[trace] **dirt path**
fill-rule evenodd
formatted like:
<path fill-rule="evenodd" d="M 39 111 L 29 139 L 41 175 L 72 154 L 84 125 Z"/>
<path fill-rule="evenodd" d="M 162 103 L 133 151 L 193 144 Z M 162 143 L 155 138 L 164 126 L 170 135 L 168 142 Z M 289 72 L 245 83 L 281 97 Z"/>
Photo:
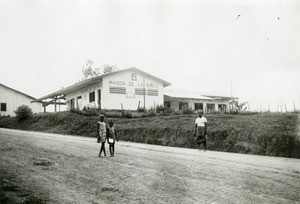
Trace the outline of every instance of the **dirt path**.
<path fill-rule="evenodd" d="M 238 154 L 167 147 L 125 142 L 116 143 L 116 157 L 98 158 L 99 145 L 95 142 L 96 138 L 89 138 L 3 129 L 0 129 L 0 170 L 2 182 L 2 187 L 7 195 L 20 203 L 32 198 L 32 192 L 36 195 L 35 197 L 47 203 L 300 203 L 300 159 L 280 158 Z M 13 190 L 7 189 L 8 185 L 16 188 Z"/>

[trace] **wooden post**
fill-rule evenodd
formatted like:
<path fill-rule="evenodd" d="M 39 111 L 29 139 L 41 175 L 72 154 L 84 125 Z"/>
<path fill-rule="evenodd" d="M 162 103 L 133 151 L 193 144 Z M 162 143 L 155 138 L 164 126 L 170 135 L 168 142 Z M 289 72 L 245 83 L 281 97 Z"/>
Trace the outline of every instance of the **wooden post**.
<path fill-rule="evenodd" d="M 293 102 L 294 111 L 295 113 L 297 111 L 294 100 Z"/>
<path fill-rule="evenodd" d="M 44 113 L 46 113 L 46 101 L 45 99 L 43 103 Z"/>
<path fill-rule="evenodd" d="M 55 112 L 57 112 L 57 106 L 56 101 L 56 97 L 54 97 L 54 102 L 55 108 Z"/>
<path fill-rule="evenodd" d="M 287 112 L 287 108 L 286 103 L 284 103 L 285 109 L 286 113 Z"/>

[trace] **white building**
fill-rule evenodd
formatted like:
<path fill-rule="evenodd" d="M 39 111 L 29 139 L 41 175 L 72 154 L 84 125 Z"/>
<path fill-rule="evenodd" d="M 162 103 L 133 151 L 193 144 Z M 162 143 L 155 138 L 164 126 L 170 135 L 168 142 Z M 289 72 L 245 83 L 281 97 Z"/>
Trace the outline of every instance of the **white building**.
<path fill-rule="evenodd" d="M 203 94 L 192 92 L 183 91 L 165 90 L 164 93 L 164 106 L 176 110 L 180 110 L 184 108 L 189 108 L 193 110 L 201 110 L 206 113 L 208 112 L 212 112 L 216 111 L 221 112 L 228 112 L 229 110 L 229 102 L 233 98 L 229 96 L 219 95 Z M 237 99 L 237 97 L 233 97 L 235 99 Z"/>
<path fill-rule="evenodd" d="M 127 110 L 136 110 L 139 108 L 149 108 L 164 104 L 163 88 L 170 85 L 170 83 L 136 68 L 129 68 L 122 70 L 109 73 L 86 80 L 50 94 L 33 101 L 36 102 L 42 102 L 44 107 L 44 111 L 46 111 L 46 106 L 52 104 L 56 106 L 66 104 L 67 106 L 67 111 L 73 108 L 82 109 L 85 107 L 106 109 Z"/>
<path fill-rule="evenodd" d="M 15 116 L 14 112 L 18 107 L 22 105 L 26 105 L 30 107 L 34 113 L 41 112 L 42 108 L 41 104 L 39 103 L 31 103 L 32 100 L 35 100 L 35 98 L 26 94 L 6 86 L 0 83 L 0 116 Z"/>

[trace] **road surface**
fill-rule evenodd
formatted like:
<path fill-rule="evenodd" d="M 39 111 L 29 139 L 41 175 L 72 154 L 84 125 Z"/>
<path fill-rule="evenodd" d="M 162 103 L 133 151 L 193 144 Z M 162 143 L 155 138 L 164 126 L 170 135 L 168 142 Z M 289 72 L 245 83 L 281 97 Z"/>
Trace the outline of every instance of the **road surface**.
<path fill-rule="evenodd" d="M 300 203 L 300 159 L 295 159 L 239 154 L 210 151 L 201 151 L 194 149 L 177 148 L 125 142 L 116 143 L 115 157 L 98 157 L 99 146 L 96 142 L 96 138 L 91 138 L 4 129 L 0 129 L 0 170 L 1 186 L 4 193 L 0 199 L 4 202 L 8 198 L 18 203 L 36 199 L 48 203 Z M 109 155 L 107 145 L 106 147 L 107 155 Z"/>

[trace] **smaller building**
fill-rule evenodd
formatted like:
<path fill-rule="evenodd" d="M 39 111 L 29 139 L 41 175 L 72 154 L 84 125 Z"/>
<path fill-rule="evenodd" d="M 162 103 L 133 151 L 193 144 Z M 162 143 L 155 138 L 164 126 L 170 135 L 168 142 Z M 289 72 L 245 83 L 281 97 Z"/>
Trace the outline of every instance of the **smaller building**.
<path fill-rule="evenodd" d="M 39 103 L 31 103 L 32 100 L 35 100 L 35 98 L 26 94 L 6 86 L 0 83 L 0 116 L 15 116 L 14 112 L 19 106 L 26 105 L 30 107 L 34 113 L 41 112 L 42 108 L 41 104 Z"/>
<path fill-rule="evenodd" d="M 203 94 L 192 92 L 168 90 L 165 90 L 164 97 L 164 106 L 176 110 L 181 110 L 185 108 L 189 108 L 193 110 L 200 111 L 200 110 L 206 113 L 218 111 L 216 112 L 228 112 L 229 110 L 229 104 L 232 99 L 232 98 L 237 99 L 237 97 L 224 96 L 220 95 Z"/>

